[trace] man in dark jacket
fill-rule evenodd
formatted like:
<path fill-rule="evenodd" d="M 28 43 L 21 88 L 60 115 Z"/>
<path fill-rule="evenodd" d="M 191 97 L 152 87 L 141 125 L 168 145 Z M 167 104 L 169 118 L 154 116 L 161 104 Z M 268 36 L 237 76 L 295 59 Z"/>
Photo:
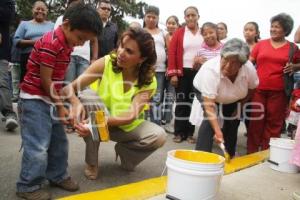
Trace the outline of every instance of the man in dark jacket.
<path fill-rule="evenodd" d="M 5 127 L 8 131 L 12 131 L 18 127 L 17 119 L 16 114 L 13 110 L 11 98 L 11 94 L 9 88 L 8 77 L 8 68 L 9 62 L 8 62 L 10 54 L 9 45 L 10 40 L 9 37 L 9 27 L 15 13 L 15 0 L 0 0 L 0 32 L 2 39 L 0 45 L 0 111 L 5 118 Z"/>
<path fill-rule="evenodd" d="M 99 5 L 98 8 L 98 12 L 102 21 L 103 25 L 102 33 L 98 37 L 98 45 L 99 49 L 98 54 L 98 58 L 102 57 L 106 55 L 111 51 L 116 48 L 118 39 L 118 30 L 117 25 L 109 20 L 109 18 L 111 14 L 111 8 L 112 10 L 111 4 L 109 0 L 102 0 Z"/>

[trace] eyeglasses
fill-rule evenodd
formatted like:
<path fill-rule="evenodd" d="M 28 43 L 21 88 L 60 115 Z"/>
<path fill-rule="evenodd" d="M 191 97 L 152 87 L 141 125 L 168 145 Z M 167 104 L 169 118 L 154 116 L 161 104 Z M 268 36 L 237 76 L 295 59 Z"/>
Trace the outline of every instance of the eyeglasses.
<path fill-rule="evenodd" d="M 100 7 L 101 10 L 105 10 L 109 12 L 111 11 L 111 8 L 105 7 Z"/>

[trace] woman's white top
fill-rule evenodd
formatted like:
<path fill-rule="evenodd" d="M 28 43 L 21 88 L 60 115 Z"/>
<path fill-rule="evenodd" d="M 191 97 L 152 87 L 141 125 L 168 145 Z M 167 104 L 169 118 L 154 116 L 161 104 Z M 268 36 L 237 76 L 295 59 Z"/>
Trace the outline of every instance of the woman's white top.
<path fill-rule="evenodd" d="M 155 66 L 156 67 L 155 70 L 157 72 L 165 72 L 166 70 L 166 58 L 167 60 L 166 49 L 165 38 L 164 34 L 162 30 L 160 30 L 159 33 L 155 34 L 152 34 L 152 36 L 154 40 L 155 44 L 155 48 L 157 56 L 157 60 Z"/>
<path fill-rule="evenodd" d="M 196 75 L 194 79 L 193 84 L 196 89 L 201 92 L 202 96 L 212 99 L 214 99 L 216 103 L 227 104 L 233 103 L 238 101 L 246 97 L 248 93 L 248 89 L 254 89 L 258 86 L 259 80 L 255 68 L 252 63 L 248 61 L 243 65 L 242 65 L 234 82 L 233 82 L 227 77 L 222 74 L 220 64 L 221 58 L 222 57 L 218 56 L 212 59 L 211 59 L 204 63 Z M 200 125 L 202 121 L 203 115 L 203 111 L 200 102 L 195 98 L 193 103 L 192 108 L 190 119 L 191 123 L 196 125 Z"/>

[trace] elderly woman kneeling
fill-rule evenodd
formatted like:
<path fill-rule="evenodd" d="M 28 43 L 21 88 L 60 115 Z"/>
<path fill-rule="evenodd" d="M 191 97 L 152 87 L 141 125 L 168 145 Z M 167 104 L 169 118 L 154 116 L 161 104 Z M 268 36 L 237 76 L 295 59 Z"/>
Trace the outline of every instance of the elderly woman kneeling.
<path fill-rule="evenodd" d="M 250 97 L 259 82 L 255 68 L 248 59 L 250 51 L 246 43 L 238 39 L 232 39 L 226 42 L 221 52 L 221 55 L 206 62 L 201 68 L 195 77 L 193 82 L 194 86 L 198 92 L 197 97 L 204 112 L 203 117 L 198 134 L 198 138 L 196 146 L 196 150 L 208 151 L 212 152 L 213 139 L 218 143 L 225 143 L 225 148 L 231 157 L 235 156 L 235 151 L 237 139 L 237 132 L 239 124 L 239 120 L 240 112 L 244 105 Z M 193 106 L 192 109 L 197 109 L 201 115 L 201 109 Z M 223 127 L 221 127 L 222 121 L 223 123 Z"/>

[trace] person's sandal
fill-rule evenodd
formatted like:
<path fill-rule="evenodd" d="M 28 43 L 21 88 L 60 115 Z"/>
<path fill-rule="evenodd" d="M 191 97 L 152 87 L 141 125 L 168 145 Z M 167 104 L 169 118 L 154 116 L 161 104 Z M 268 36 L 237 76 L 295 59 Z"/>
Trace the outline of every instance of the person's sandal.
<path fill-rule="evenodd" d="M 178 135 L 173 138 L 173 142 L 177 143 L 181 143 L 183 140 L 181 136 L 179 135 Z"/>
<path fill-rule="evenodd" d="M 187 142 L 191 144 L 195 144 L 196 142 L 195 138 L 191 137 L 193 136 L 188 136 L 187 141 Z"/>
<path fill-rule="evenodd" d="M 300 200 L 300 192 L 293 192 L 293 194 L 292 195 L 294 200 Z"/>
<path fill-rule="evenodd" d="M 98 176 L 98 166 L 89 165 L 87 164 L 85 169 L 84 172 L 85 175 L 87 179 L 92 180 L 96 180 Z"/>

